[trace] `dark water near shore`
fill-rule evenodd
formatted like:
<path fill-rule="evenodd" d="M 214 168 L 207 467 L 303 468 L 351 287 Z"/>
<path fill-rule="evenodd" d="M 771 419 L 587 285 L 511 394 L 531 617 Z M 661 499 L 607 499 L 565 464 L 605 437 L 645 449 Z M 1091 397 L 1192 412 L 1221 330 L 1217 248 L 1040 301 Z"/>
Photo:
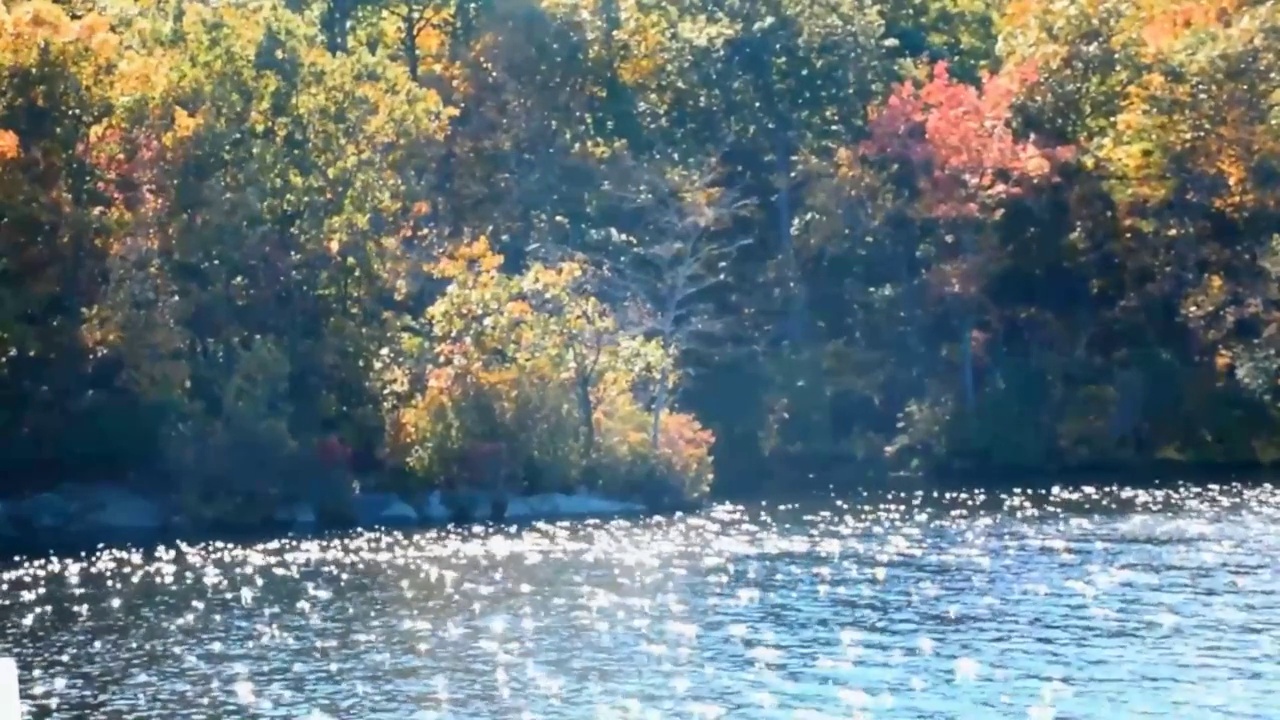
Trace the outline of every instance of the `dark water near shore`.
<path fill-rule="evenodd" d="M 99 718 L 929 718 L 1184 718 L 1280 718 L 1280 491 L 1267 486 L 1148 490 L 1105 488 L 992 496 L 904 494 L 783 506 L 723 506 L 695 517 L 408 534 L 364 534 L 331 539 L 168 547 L 156 553 L 120 551 L 11 564 L 0 572 L 0 654 L 17 655 L 32 718 Z"/>

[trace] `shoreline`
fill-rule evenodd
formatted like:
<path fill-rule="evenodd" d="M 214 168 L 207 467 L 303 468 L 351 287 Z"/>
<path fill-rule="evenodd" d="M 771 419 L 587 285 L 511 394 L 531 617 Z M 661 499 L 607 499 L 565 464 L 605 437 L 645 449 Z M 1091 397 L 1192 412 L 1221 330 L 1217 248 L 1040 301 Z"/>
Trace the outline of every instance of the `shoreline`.
<path fill-rule="evenodd" d="M 290 540 L 323 540 L 369 532 L 415 533 L 428 531 L 453 532 L 484 528 L 489 532 L 510 531 L 542 523 L 554 523 L 568 521 L 591 522 L 607 522 L 623 519 L 645 519 L 682 514 L 687 511 L 645 511 L 604 515 L 532 518 L 509 521 L 482 521 L 471 523 L 444 522 L 397 526 L 318 526 L 309 529 L 287 528 L 232 529 L 222 528 L 208 528 L 186 532 L 167 530 L 151 533 L 124 533 L 111 537 L 65 537 L 60 541 L 49 539 L 0 539 L 0 566 L 32 559 L 90 554 L 105 550 L 131 548 L 151 555 L 160 549 L 216 543 L 243 544 L 247 545 Z"/>
<path fill-rule="evenodd" d="M 1228 485 L 1259 486 L 1280 485 L 1280 468 L 1253 467 L 1236 469 L 1212 468 L 1197 471 L 1184 467 L 1160 469 L 1142 468 L 1089 471 L 1028 473 L 921 475 L 903 474 L 869 476 L 853 479 L 834 470 L 828 478 L 807 479 L 803 482 L 774 478 L 774 484 L 712 494 L 712 500 L 751 505 L 766 497 L 782 503 L 819 498 L 850 500 L 864 498 L 870 501 L 888 496 L 917 493 L 977 493 L 996 495 L 1013 492 L 1029 493 L 1050 491 L 1054 489 L 1075 490 L 1086 488 L 1122 487 L 1140 490 L 1185 486 L 1200 488 Z"/>
<path fill-rule="evenodd" d="M 257 543 L 291 539 L 322 539 L 363 532 L 380 531 L 400 532 L 445 531 L 486 528 L 490 531 L 511 530 L 536 524 L 570 521 L 605 522 L 621 519 L 640 519 L 696 513 L 719 501 L 753 504 L 770 495 L 782 502 L 813 496 L 836 497 L 901 492 L 999 492 L 1124 485 L 1135 489 L 1186 485 L 1205 488 L 1221 484 L 1268 484 L 1280 482 L 1280 470 L 1273 467 L 1207 465 L 1165 462 L 1133 467 L 1033 473 L 1024 472 L 956 473 L 929 476 L 885 475 L 859 482 L 815 483 L 807 487 L 791 486 L 792 493 L 751 490 L 715 492 L 707 498 L 674 500 L 655 507 L 589 493 L 548 493 L 510 498 L 513 512 L 503 518 L 444 516 L 439 492 L 430 495 L 420 509 L 390 493 L 374 493 L 354 499 L 353 507 L 366 499 L 382 509 L 355 515 L 348 521 L 321 520 L 308 511 L 306 517 L 288 515 L 298 507 L 286 507 L 269 523 L 253 525 L 218 522 L 196 524 L 181 518 L 150 524 L 89 525 L 64 518 L 63 525 L 30 523 L 31 518 L 15 517 L 14 508 L 55 493 L 47 493 L 20 501 L 0 498 L 0 564 L 51 556 L 83 554 L 111 548 L 132 548 L 152 552 L 162 547 L 216 542 Z M 162 505 L 161 499 L 114 488 L 110 491 L 129 495 L 129 501 Z M 389 510 L 410 509 L 414 514 L 382 514 Z M 425 510 L 434 502 L 437 512 L 433 515 Z"/>
<path fill-rule="evenodd" d="M 1202 462 L 1168 459 L 1156 459 L 1030 468 L 1015 466 L 940 467 L 926 472 L 891 472 L 882 467 L 869 468 L 868 463 L 837 455 L 797 456 L 790 458 L 800 468 L 794 472 L 775 470 L 768 479 L 776 487 L 786 485 L 807 491 L 824 490 L 830 486 L 855 492 L 898 488 L 902 486 L 976 490 L 1037 489 L 1043 487 L 1123 484 L 1137 487 L 1179 482 L 1197 484 L 1280 481 L 1280 464 L 1266 464 L 1259 462 Z M 747 488 L 746 495 L 761 492 L 755 488 Z"/>
<path fill-rule="evenodd" d="M 43 557 L 89 553 L 104 549 L 129 547 L 152 552 L 159 548 L 179 544 L 189 545 L 213 542 L 256 543 L 287 539 L 315 539 L 371 531 L 409 532 L 458 530 L 481 527 L 497 530 L 568 521 L 608 521 L 626 518 L 647 518 L 695 512 L 708 506 L 705 499 L 674 499 L 655 504 L 626 501 L 584 491 L 546 493 L 509 497 L 501 501 L 478 495 L 452 499 L 448 507 L 438 490 L 415 504 L 389 492 L 353 496 L 346 519 L 317 513 L 309 503 L 284 504 L 268 522 L 240 524 L 223 520 L 198 523 L 187 517 L 164 512 L 165 499 L 113 486 L 88 486 L 70 489 L 64 488 L 19 500 L 0 499 L 0 563 Z M 99 501 L 81 501 L 77 508 L 66 496 L 78 493 Z M 491 513 L 498 506 L 506 506 L 497 517 Z M 457 502 L 470 503 L 464 510 Z"/>
<path fill-rule="evenodd" d="M 1103 478 L 1123 478 L 1133 484 L 1153 483 L 1171 481 L 1206 483 L 1241 480 L 1261 477 L 1280 478 L 1280 465 L 1255 462 L 1201 462 L 1164 459 L 1154 459 L 1127 463 L 1110 463 L 1086 464 L 1044 469 L 1034 472 L 1019 468 L 980 468 L 936 473 L 933 477 L 948 482 L 966 482 L 981 478 L 990 483 L 1007 484 L 1034 480 L 1047 481 L 1059 484 Z"/>

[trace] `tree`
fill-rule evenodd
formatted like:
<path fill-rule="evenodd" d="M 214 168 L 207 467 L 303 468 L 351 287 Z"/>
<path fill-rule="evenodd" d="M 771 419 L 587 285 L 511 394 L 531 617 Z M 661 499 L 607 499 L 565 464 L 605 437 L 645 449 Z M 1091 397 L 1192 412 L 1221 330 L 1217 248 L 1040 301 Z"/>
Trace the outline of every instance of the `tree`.
<path fill-rule="evenodd" d="M 635 447 L 634 435 L 646 440 L 645 419 L 637 403 L 636 390 L 671 362 L 660 342 L 623 331 L 607 305 L 583 291 L 584 266 L 574 262 L 535 266 L 517 275 L 502 272 L 503 260 L 482 237 L 441 259 L 432 270 L 450 282 L 448 289 L 428 310 L 422 330 L 406 336 L 401 351 L 410 359 L 390 364 L 390 368 L 417 368 L 408 378 L 395 371 L 398 383 L 392 410 L 402 431 L 401 450 L 419 470 L 447 468 L 476 443 L 502 443 L 511 449 L 511 464 L 547 466 L 566 479 L 600 483 L 599 470 L 608 469 L 615 482 L 626 483 L 627 475 L 647 472 L 666 457 L 678 467 L 689 460 L 688 452 L 705 454 L 707 447 Z M 680 481 L 701 488 L 700 469 Z"/>
<path fill-rule="evenodd" d="M 94 162 L 97 125 L 114 114 L 113 88 L 132 75 L 122 65 L 121 39 L 103 16 L 92 12 L 73 20 L 53 2 L 25 2 L 0 11 L 0 130 L 0 406 L 0 456 L 16 477 L 78 473 L 98 462 L 108 466 L 131 461 L 128 452 L 111 447 L 110 433 L 92 428 L 102 402 L 95 402 L 89 369 L 94 353 L 81 336 L 82 315 L 98 301 L 102 289 L 96 281 L 113 240 L 114 199 L 103 192 L 104 174 Z M 75 429 L 84 435 L 73 441 Z"/>
<path fill-rule="evenodd" d="M 975 325 L 983 279 L 1000 250 L 990 234 L 990 218 L 998 218 L 1004 203 L 1051 176 L 1057 163 L 1071 156 L 1069 148 L 1041 148 L 1033 141 L 1018 141 L 1010 124 L 1012 105 L 1021 87 L 1035 80 L 1035 70 L 1029 67 L 1013 67 L 985 78 L 981 89 L 952 80 L 944 62 L 935 64 L 931 80 L 918 87 L 908 81 L 897 86 L 881 110 L 874 112 L 862 153 L 870 158 L 884 157 L 907 168 L 915 180 L 923 212 L 939 221 L 945 234 L 933 265 L 934 284 L 942 295 L 958 298 L 964 305 L 959 344 L 962 352 L 961 373 L 965 408 L 972 410 L 975 398 L 973 356 Z"/>
<path fill-rule="evenodd" d="M 735 238 L 733 222 L 744 216 L 749 206 L 720 184 L 720 174 L 714 170 L 693 172 L 671 167 L 643 167 L 629 162 L 625 171 L 630 177 L 614 190 L 623 205 L 639 214 L 636 236 L 624 235 L 612 226 L 605 231 L 611 239 L 598 253 L 606 269 L 607 281 L 627 299 L 639 302 L 631 306 L 636 316 L 634 331 L 656 340 L 670 358 L 687 358 L 699 354 L 721 355 L 733 352 L 735 329 L 730 318 L 716 306 L 716 297 L 709 292 L 728 281 L 729 268 L 738 250 L 749 244 L 750 238 Z M 651 401 L 650 443 L 657 448 L 662 417 L 671 403 L 679 374 L 692 370 L 686 362 L 680 368 L 664 363 L 658 371 Z"/>

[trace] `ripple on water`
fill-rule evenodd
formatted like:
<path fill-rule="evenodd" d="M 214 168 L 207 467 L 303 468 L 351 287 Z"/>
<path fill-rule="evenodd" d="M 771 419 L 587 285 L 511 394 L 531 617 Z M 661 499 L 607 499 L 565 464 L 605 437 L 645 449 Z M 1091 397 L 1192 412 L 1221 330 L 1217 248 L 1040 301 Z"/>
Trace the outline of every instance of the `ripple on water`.
<path fill-rule="evenodd" d="M 1148 490 L 1097 487 L 1008 493 L 889 493 L 857 503 L 837 499 L 797 506 L 718 507 L 695 517 L 392 534 L 367 533 L 322 540 L 282 540 L 250 546 L 220 543 L 31 560 L 0 570 L 0 652 L 18 656 L 25 698 L 35 717 L 524 718 L 1036 718 L 1188 717 L 1197 719 L 1274 717 L 1274 689 L 1280 686 L 1280 493 L 1269 486 Z"/>

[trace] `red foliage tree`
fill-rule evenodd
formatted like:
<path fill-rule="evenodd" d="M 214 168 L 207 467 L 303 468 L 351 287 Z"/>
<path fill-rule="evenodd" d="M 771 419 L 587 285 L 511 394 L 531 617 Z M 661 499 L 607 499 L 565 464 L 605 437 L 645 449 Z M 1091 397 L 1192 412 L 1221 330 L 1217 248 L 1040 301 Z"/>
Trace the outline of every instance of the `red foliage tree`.
<path fill-rule="evenodd" d="M 999 73 L 986 75 L 979 87 L 952 79 L 945 61 L 933 66 L 931 76 L 925 83 L 902 82 L 895 87 L 884 106 L 871 112 L 868 138 L 860 148 L 862 156 L 910 169 L 925 214 L 946 223 L 947 242 L 958 236 L 960 243 L 937 261 L 930 273 L 930 287 L 940 294 L 964 298 L 960 339 L 965 407 L 972 409 L 975 395 L 975 358 L 987 341 L 985 334 L 976 332 L 977 301 L 983 279 L 999 249 L 993 241 L 991 220 L 998 218 L 1005 202 L 1053 176 L 1058 164 L 1072 155 L 1072 148 L 1042 147 L 1035 138 L 1019 139 L 1011 126 L 1014 104 L 1021 90 L 1038 79 L 1034 64 L 1008 66 Z"/>
<path fill-rule="evenodd" d="M 938 62 L 932 69 L 931 79 L 919 86 L 909 81 L 897 84 L 884 106 L 873 111 L 869 123 L 870 136 L 860 147 L 865 157 L 884 158 L 911 166 L 929 214 L 938 218 L 976 218 L 985 213 L 998 214 L 1001 201 L 1018 195 L 1033 184 L 1051 176 L 1057 163 L 1073 155 L 1070 147 L 1043 147 L 1033 138 L 1019 141 L 1010 125 L 1013 105 L 1020 91 L 1037 79 L 1036 69 L 1030 64 L 1013 67 L 984 78 L 980 88 L 951 79 L 946 62 Z"/>

